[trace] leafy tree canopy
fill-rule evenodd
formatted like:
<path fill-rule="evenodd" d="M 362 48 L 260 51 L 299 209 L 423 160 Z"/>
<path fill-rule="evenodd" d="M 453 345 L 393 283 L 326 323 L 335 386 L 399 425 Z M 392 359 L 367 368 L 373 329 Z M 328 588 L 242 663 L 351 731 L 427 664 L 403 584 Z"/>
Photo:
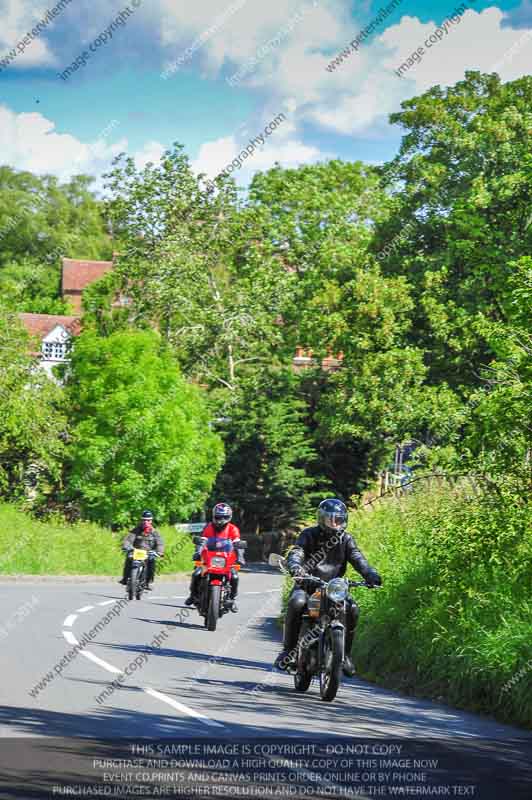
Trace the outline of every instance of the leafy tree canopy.
<path fill-rule="evenodd" d="M 163 346 L 160 336 L 152 331 L 124 330 L 102 338 L 92 331 L 85 331 L 76 342 L 68 377 L 67 390 L 72 407 L 72 442 L 69 449 L 69 466 L 67 474 L 67 497 L 79 501 L 85 516 L 108 524 L 125 525 L 135 519 L 142 507 L 152 508 L 158 520 L 186 519 L 204 503 L 223 460 L 223 449 L 220 439 L 210 428 L 210 417 L 200 389 L 185 382 L 169 350 Z"/>

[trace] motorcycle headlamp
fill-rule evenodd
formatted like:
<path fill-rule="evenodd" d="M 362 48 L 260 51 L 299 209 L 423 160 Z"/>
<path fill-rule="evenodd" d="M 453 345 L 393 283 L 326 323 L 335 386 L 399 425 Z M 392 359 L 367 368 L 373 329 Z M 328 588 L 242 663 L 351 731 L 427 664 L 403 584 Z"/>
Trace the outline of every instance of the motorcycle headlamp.
<path fill-rule="evenodd" d="M 348 584 L 343 578 L 336 578 L 329 582 L 326 592 L 329 599 L 334 602 L 341 602 L 346 599 L 348 592 Z"/>
<path fill-rule="evenodd" d="M 211 565 L 214 567 L 220 568 L 224 568 L 226 565 L 226 560 L 224 557 L 218 556 L 214 556 L 211 560 Z"/>

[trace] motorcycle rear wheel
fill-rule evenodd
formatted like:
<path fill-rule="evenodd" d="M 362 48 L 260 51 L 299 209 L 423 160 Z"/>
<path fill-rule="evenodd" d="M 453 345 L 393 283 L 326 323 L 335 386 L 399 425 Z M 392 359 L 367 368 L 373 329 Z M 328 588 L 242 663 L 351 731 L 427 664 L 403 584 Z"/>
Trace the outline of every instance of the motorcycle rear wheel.
<path fill-rule="evenodd" d="M 323 655 L 323 662 L 321 666 L 320 677 L 320 695 L 322 700 L 329 702 L 334 700 L 340 685 L 341 680 L 343 659 L 342 658 L 344 632 L 340 629 L 328 628 L 324 634 Z"/>
<path fill-rule="evenodd" d="M 209 604 L 206 619 L 207 629 L 210 631 L 216 631 L 217 622 L 219 617 L 220 606 L 221 586 L 217 585 L 211 585 L 209 588 Z"/>

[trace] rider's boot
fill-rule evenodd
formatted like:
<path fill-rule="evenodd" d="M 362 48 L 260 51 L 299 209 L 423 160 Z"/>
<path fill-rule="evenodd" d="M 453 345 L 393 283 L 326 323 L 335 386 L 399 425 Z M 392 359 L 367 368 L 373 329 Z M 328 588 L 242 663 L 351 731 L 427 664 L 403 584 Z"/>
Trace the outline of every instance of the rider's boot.
<path fill-rule="evenodd" d="M 289 670 L 296 667 L 296 650 L 301 620 L 300 613 L 304 604 L 304 598 L 299 602 L 292 597 L 289 601 L 285 619 L 283 649 L 276 659 L 274 666 L 281 670 Z"/>
<path fill-rule="evenodd" d="M 355 631 L 353 630 L 346 630 L 345 651 L 345 655 L 343 665 L 343 672 L 346 677 L 354 677 L 356 671 L 351 655 Z"/>

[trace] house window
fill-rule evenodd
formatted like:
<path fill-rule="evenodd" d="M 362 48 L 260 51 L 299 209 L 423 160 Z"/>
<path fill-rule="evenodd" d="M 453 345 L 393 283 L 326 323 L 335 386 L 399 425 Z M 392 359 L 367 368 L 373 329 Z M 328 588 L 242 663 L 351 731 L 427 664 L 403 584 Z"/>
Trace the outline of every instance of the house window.
<path fill-rule="evenodd" d="M 51 360 L 61 361 L 65 360 L 67 353 L 67 344 L 58 342 L 45 342 L 43 345 L 43 353 L 46 359 Z"/>

